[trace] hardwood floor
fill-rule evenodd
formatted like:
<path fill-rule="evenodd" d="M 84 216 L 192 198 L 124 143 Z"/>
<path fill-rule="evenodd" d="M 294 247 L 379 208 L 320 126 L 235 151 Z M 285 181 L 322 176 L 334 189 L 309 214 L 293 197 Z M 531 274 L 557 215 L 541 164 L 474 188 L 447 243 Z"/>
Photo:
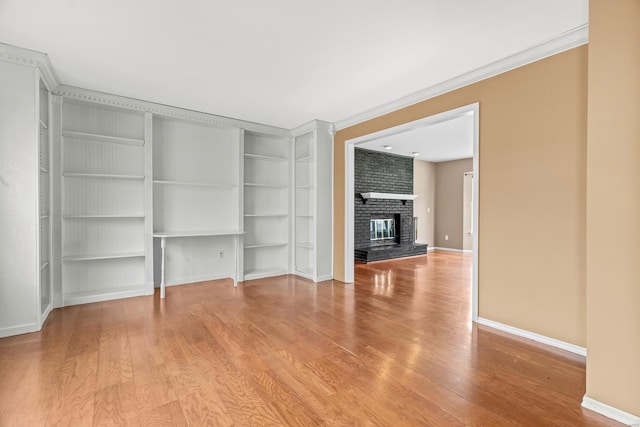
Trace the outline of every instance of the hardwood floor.
<path fill-rule="evenodd" d="M 621 425 L 579 407 L 585 388 L 585 366 L 583 358 L 470 323 L 470 256 L 437 251 L 421 257 L 356 266 L 356 283 L 325 282 L 318 284 L 291 275 L 248 282 L 235 289 L 230 281 L 209 282 L 168 288 L 165 302 L 157 295 L 56 309 L 41 332 L 0 340 L 0 426 L 82 425 L 171 425 L 256 426 L 279 425 L 490 426 L 513 425 L 548 426 Z"/>

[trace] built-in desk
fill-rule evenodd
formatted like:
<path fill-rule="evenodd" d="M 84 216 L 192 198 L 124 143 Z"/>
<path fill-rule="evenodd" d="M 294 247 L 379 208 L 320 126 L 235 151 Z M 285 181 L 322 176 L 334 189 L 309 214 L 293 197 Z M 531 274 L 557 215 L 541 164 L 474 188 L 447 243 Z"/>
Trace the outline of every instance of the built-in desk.
<path fill-rule="evenodd" d="M 234 287 L 237 287 L 239 272 L 239 236 L 245 233 L 243 230 L 201 230 L 199 231 L 187 231 L 165 232 L 153 232 L 153 238 L 160 238 L 161 246 L 161 272 L 160 295 L 161 298 L 165 298 L 165 290 L 166 286 L 165 279 L 165 250 L 167 239 L 175 238 L 196 237 L 234 236 L 234 242 L 235 266 L 233 279 L 234 281 Z"/>

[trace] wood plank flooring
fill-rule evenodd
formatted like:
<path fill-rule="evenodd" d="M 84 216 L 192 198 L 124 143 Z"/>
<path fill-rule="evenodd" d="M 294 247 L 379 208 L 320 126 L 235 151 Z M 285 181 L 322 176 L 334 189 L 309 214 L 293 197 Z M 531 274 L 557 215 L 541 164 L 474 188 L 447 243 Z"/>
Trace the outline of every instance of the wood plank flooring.
<path fill-rule="evenodd" d="M 0 426 L 85 425 L 179 426 L 183 425 L 240 426 L 294 425 L 307 426 L 503 426 L 589 426 L 618 424 L 579 406 L 585 390 L 585 364 L 583 358 L 470 323 L 470 255 L 437 251 L 421 257 L 356 266 L 356 283 L 325 282 L 318 284 L 291 275 L 248 282 L 233 288 L 231 281 L 217 281 L 168 288 L 166 301 L 154 296 L 69 307 L 53 311 L 41 332 L 0 340 Z"/>

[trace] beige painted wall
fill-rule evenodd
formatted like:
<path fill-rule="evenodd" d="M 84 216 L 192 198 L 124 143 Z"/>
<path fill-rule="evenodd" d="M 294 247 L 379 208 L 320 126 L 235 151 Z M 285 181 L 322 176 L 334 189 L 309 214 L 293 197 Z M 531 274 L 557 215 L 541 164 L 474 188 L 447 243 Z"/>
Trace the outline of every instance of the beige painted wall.
<path fill-rule="evenodd" d="M 582 46 L 342 130 L 335 135 L 334 184 L 334 278 L 344 280 L 344 144 L 347 140 L 476 102 L 480 103 L 479 277 L 479 314 L 483 317 L 577 345 L 585 346 L 585 230 L 587 78 L 587 46 Z"/>
<path fill-rule="evenodd" d="M 463 177 L 464 173 L 473 170 L 473 158 L 465 159 L 436 163 L 436 184 L 435 215 L 435 247 L 456 249 L 463 250 Z M 444 238 L 448 235 L 448 241 Z"/>
<path fill-rule="evenodd" d="M 414 217 L 418 217 L 418 243 L 425 243 L 432 247 L 434 246 L 434 236 L 435 202 L 436 168 L 435 163 L 418 160 L 414 160 L 414 194 L 418 195 L 413 204 Z"/>
<path fill-rule="evenodd" d="M 590 7 L 588 151 L 587 164 L 587 343 L 588 347 L 587 370 L 587 396 L 640 417 L 640 143 L 640 0 L 590 0 Z"/>

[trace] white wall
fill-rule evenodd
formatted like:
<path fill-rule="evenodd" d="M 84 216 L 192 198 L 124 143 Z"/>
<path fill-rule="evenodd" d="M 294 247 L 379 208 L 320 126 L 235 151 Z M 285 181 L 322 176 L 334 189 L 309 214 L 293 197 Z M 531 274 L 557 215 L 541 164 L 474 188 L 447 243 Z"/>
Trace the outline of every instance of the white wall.
<path fill-rule="evenodd" d="M 37 298 L 36 289 L 38 281 L 37 248 L 37 192 L 38 166 L 36 112 L 35 69 L 7 62 L 0 62 L 0 144 L 0 337 L 37 329 Z"/>

